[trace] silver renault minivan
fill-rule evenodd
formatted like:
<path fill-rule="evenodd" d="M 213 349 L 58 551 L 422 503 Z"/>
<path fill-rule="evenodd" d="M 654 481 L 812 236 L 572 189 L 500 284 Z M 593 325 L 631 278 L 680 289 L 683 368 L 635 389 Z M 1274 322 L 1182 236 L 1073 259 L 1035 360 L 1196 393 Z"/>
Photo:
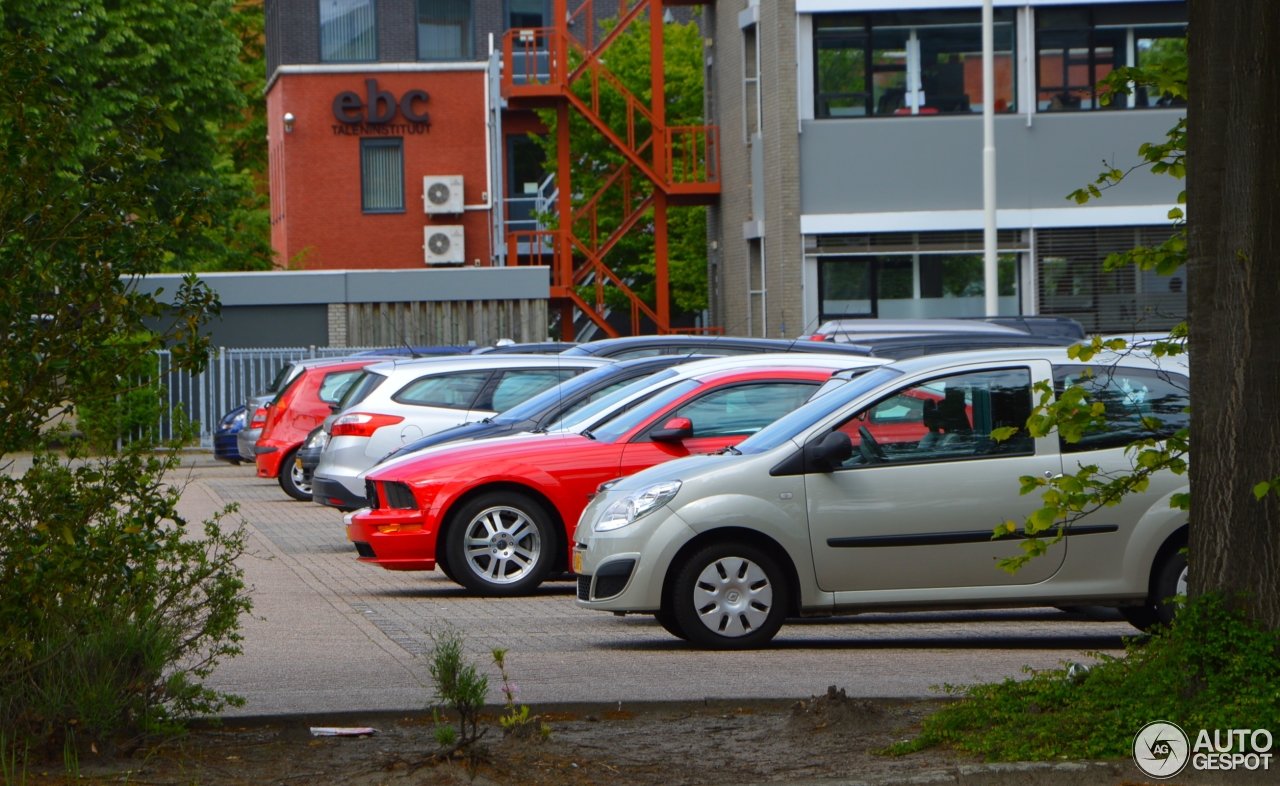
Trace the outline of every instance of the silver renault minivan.
<path fill-rule="evenodd" d="M 807 404 L 722 454 L 681 458 L 604 486 L 577 523 L 574 557 L 579 606 L 607 611 L 653 614 L 665 629 L 700 646 L 718 649 L 752 649 L 770 641 L 788 617 L 830 616 L 870 611 L 1086 605 L 1116 606 L 1138 628 L 1169 620 L 1176 608 L 1169 600 L 1186 591 L 1186 513 L 1170 506 L 1172 496 L 1188 489 L 1187 477 L 1165 472 L 1152 476 L 1147 490 L 1072 524 L 1065 539 L 1012 575 L 998 568 L 997 560 L 1018 554 L 1023 531 L 995 539 L 992 530 L 1004 521 L 1022 522 L 1041 505 L 1040 494 L 1021 495 L 1022 476 L 1050 478 L 1092 464 L 1104 472 L 1133 469 L 1124 447 L 1140 437 L 1167 437 L 1187 425 L 1188 386 L 1186 362 L 1136 354 L 1099 356 L 1086 363 L 1069 358 L 1065 349 L 1021 349 L 927 356 L 837 375 Z M 1106 408 L 1107 426 L 1068 444 L 1055 433 L 1036 439 L 1024 427 L 1036 401 L 1032 383 L 1050 379 L 1058 392 L 1078 384 Z M 996 441 L 993 430 L 1016 427 L 1013 437 Z"/>

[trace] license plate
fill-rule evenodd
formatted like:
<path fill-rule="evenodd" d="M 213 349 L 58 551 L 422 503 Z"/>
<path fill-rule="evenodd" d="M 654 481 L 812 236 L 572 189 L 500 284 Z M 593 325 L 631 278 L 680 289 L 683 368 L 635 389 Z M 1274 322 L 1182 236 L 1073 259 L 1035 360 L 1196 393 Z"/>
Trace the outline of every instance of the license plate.
<path fill-rule="evenodd" d="M 582 551 L 573 551 L 573 572 L 577 574 L 582 574 Z"/>

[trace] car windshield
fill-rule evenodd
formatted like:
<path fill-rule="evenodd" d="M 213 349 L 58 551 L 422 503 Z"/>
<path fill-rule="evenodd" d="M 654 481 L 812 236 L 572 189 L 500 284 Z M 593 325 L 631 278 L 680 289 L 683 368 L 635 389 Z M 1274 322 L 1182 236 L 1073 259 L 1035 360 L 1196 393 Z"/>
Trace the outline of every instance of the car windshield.
<path fill-rule="evenodd" d="M 592 369 L 544 391 L 494 416 L 491 421 L 501 423 L 513 423 L 536 418 L 547 410 L 567 400 L 575 398 L 578 394 L 612 375 L 612 366 L 606 366 L 596 369 Z"/>
<path fill-rule="evenodd" d="M 671 385 L 645 400 L 641 403 L 592 430 L 591 435 L 602 442 L 614 442 L 633 429 L 702 385 L 700 381 L 689 379 Z"/>
<path fill-rule="evenodd" d="M 901 375 L 900 371 L 885 367 L 880 367 L 863 374 L 820 396 L 816 395 L 806 404 L 771 424 L 738 445 L 737 450 L 742 453 L 760 453 L 771 450 L 784 442 L 795 438 L 798 434 L 865 393 Z"/>
<path fill-rule="evenodd" d="M 667 369 L 641 378 L 569 414 L 547 427 L 547 431 L 574 430 L 588 426 L 606 412 L 618 404 L 641 391 L 678 375 L 678 371 L 674 369 Z"/>

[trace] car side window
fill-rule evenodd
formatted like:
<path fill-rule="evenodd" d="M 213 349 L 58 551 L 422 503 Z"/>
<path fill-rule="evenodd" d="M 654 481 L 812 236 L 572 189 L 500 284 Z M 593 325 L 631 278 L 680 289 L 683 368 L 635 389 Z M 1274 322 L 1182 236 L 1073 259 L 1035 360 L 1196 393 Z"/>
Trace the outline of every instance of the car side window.
<path fill-rule="evenodd" d="M 355 380 L 363 374 L 361 369 L 345 371 L 333 372 L 324 376 L 318 394 L 319 399 L 323 402 L 329 404 L 337 403 L 343 396 Z"/>
<path fill-rule="evenodd" d="M 645 347 L 624 351 L 609 356 L 618 361 L 638 358 L 659 356 L 665 353 L 662 347 Z"/>
<path fill-rule="evenodd" d="M 1069 388 L 1083 386 L 1086 393 L 1085 403 L 1102 403 L 1105 409 L 1106 423 L 1104 427 L 1087 431 L 1078 442 L 1071 443 L 1060 437 L 1060 447 L 1063 453 L 1071 453 L 1124 447 L 1137 440 L 1147 438 L 1166 438 L 1189 425 L 1189 414 L 1184 411 L 1189 405 L 1189 380 L 1182 375 L 1150 369 L 1077 365 L 1054 367 L 1055 391 L 1060 396 Z"/>
<path fill-rule="evenodd" d="M 499 377 L 487 387 L 483 395 L 474 403 L 473 408 L 488 411 L 503 412 L 548 389 L 557 385 L 579 373 L 580 369 L 521 369 L 499 372 Z"/>
<path fill-rule="evenodd" d="M 1026 429 L 1026 422 L 1032 411 L 1031 370 L 1020 368 L 966 373 L 929 380 L 900 390 L 864 409 L 836 428 L 849 435 L 855 452 L 843 467 L 930 462 L 1034 454 L 1034 440 Z M 1003 428 L 1018 429 L 1005 440 L 994 439 L 991 432 Z"/>
<path fill-rule="evenodd" d="M 693 426 L 693 438 L 749 436 L 804 404 L 819 387 L 818 382 L 781 381 L 775 382 L 735 385 L 712 391 L 686 404 L 658 419 L 656 427 L 661 428 L 669 419 L 681 417 L 689 419 Z"/>
<path fill-rule="evenodd" d="M 393 396 L 392 400 L 405 405 L 426 406 L 453 409 L 468 409 L 492 374 L 488 371 L 451 374 L 440 374 L 422 377 L 408 384 Z"/>

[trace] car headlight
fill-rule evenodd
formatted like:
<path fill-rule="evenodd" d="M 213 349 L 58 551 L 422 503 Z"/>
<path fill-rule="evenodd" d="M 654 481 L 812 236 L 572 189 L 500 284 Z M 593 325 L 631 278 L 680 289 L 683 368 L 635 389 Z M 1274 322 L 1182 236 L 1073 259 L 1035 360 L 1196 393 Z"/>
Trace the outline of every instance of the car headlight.
<path fill-rule="evenodd" d="M 307 441 L 305 447 L 315 449 L 317 448 L 322 449 L 329 443 L 330 435 L 321 428 L 312 436 Z"/>
<path fill-rule="evenodd" d="M 612 503 L 606 508 L 594 525 L 594 530 L 598 532 L 610 531 L 627 525 L 669 502 L 677 493 L 682 486 L 679 480 L 659 483 L 639 489 Z"/>

